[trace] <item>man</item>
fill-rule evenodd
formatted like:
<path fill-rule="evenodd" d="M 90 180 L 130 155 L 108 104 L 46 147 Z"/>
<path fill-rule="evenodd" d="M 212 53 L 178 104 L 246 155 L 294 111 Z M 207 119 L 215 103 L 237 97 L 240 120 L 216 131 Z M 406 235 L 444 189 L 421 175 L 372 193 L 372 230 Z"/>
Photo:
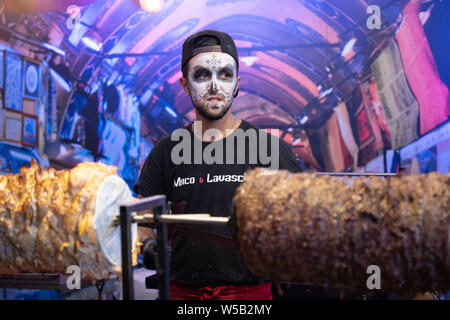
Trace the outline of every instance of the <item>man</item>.
<path fill-rule="evenodd" d="M 185 213 L 208 213 L 214 216 L 229 216 L 235 190 L 243 180 L 246 171 L 256 167 L 268 167 L 274 169 L 286 169 L 292 172 L 301 171 L 299 163 L 287 143 L 233 116 L 230 108 L 234 99 L 238 94 L 240 79 L 238 75 L 239 63 L 237 50 L 234 42 L 228 34 L 212 30 L 204 30 L 193 35 L 184 42 L 182 57 L 182 68 L 183 76 L 180 81 L 185 93 L 189 95 L 196 112 L 196 121 L 183 129 L 176 130 L 172 135 L 162 138 L 155 146 L 146 161 L 134 189 L 142 198 L 157 194 L 166 194 L 168 200 L 174 204 L 187 202 Z M 251 274 L 245 265 L 239 250 L 235 247 L 174 233 L 171 239 L 172 252 L 171 257 L 171 282 L 170 287 L 172 299 L 272 299 L 270 282 L 259 279 Z M 224 236 L 232 236 L 232 227 L 210 226 L 196 226 L 197 229 Z"/>

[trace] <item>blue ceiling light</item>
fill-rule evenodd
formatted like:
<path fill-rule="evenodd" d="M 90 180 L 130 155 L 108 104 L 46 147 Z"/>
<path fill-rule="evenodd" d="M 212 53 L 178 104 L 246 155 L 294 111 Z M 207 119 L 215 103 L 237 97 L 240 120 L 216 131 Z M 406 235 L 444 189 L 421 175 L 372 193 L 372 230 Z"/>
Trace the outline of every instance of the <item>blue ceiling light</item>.
<path fill-rule="evenodd" d="M 306 124 L 309 120 L 309 116 L 307 115 L 303 115 L 305 116 L 301 117 L 300 121 L 299 121 L 301 125 L 302 125 Z"/>
<path fill-rule="evenodd" d="M 54 65 L 53 64 L 49 65 L 46 60 L 41 61 L 45 67 L 49 69 L 50 74 L 54 81 L 58 83 L 66 92 L 70 92 L 72 89 L 72 87 L 70 83 L 66 78 L 68 78 L 69 74 L 68 68 L 67 68 L 62 64 L 56 66 Z M 63 77 L 60 72 L 59 74 L 56 70 L 55 72 L 55 66 L 59 70 L 64 70 L 66 74 L 66 77 Z"/>
<path fill-rule="evenodd" d="M 142 9 L 147 12 L 151 13 L 155 13 L 160 12 L 164 4 L 164 1 L 162 0 L 140 0 L 139 2 Z"/>
<path fill-rule="evenodd" d="M 321 90 L 318 97 L 319 99 L 320 100 L 331 94 L 334 90 L 334 88 L 328 88 L 330 89 L 322 90 Z"/>
<path fill-rule="evenodd" d="M 91 38 L 86 36 L 84 37 L 83 37 L 81 41 L 82 41 L 84 45 L 94 51 L 99 52 L 101 51 L 102 45 L 102 44 Z"/>
<path fill-rule="evenodd" d="M 64 57 L 65 57 L 66 54 L 65 51 L 62 50 L 50 44 L 46 43 L 42 43 L 43 46 L 53 52 Z"/>
<path fill-rule="evenodd" d="M 153 94 L 153 89 L 147 89 L 141 97 L 140 102 L 142 105 L 146 106 L 148 103 Z"/>
<path fill-rule="evenodd" d="M 341 55 L 344 56 L 348 55 L 350 52 L 354 47 L 357 41 L 357 39 L 355 38 L 353 38 L 349 40 L 344 47 L 344 49 L 342 51 Z"/>
<path fill-rule="evenodd" d="M 52 69 L 50 69 L 50 73 L 52 77 L 66 92 L 70 92 L 71 91 L 71 87 L 69 83 L 61 76 L 55 71 Z"/>
<path fill-rule="evenodd" d="M 174 109 L 169 106 L 165 106 L 165 108 L 166 112 L 170 114 L 172 117 L 176 118 L 178 117 L 177 113 Z"/>

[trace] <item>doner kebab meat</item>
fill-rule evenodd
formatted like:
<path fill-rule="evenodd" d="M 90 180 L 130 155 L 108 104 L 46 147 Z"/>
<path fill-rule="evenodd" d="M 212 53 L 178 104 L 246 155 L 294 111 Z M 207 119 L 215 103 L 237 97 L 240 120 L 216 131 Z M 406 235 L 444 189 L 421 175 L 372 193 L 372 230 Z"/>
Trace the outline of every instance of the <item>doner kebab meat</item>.
<path fill-rule="evenodd" d="M 115 167 L 99 163 L 82 163 L 70 170 L 40 169 L 34 160 L 29 168 L 22 168 L 19 174 L 0 176 L 0 271 L 53 272 L 65 273 L 70 264 L 79 266 L 83 278 L 93 280 L 108 279 L 121 271 L 120 227 L 113 225 L 114 215 L 119 214 L 119 206 L 133 200 L 131 192 L 125 182 L 117 176 Z M 136 247 L 137 243 L 136 226 L 133 224 L 133 238 L 134 258 L 137 253 Z"/>
<path fill-rule="evenodd" d="M 374 176 L 353 178 L 301 173 L 292 175 L 286 171 L 273 171 L 257 169 L 248 174 L 237 191 L 234 199 L 237 229 L 236 239 L 245 261 L 251 272 L 258 276 L 279 282 L 308 282 L 317 285 L 355 292 L 368 292 L 367 280 L 374 271 L 367 272 L 369 266 L 379 266 L 382 290 L 404 294 L 450 289 L 450 174 L 431 173 L 421 175 L 384 178 Z"/>

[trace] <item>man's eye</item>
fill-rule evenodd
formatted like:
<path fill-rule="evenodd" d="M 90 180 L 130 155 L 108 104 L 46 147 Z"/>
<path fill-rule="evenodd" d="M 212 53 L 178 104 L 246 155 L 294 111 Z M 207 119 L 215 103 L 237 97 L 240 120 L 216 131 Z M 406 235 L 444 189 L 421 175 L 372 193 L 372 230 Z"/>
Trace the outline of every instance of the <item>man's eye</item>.
<path fill-rule="evenodd" d="M 200 80 L 204 80 L 209 79 L 210 75 L 211 75 L 210 72 L 207 72 L 205 71 L 200 70 L 198 71 L 194 74 L 194 79 Z"/>
<path fill-rule="evenodd" d="M 223 79 L 227 79 L 232 78 L 233 74 L 232 76 L 232 73 L 228 72 L 221 72 L 219 75 L 219 77 Z"/>

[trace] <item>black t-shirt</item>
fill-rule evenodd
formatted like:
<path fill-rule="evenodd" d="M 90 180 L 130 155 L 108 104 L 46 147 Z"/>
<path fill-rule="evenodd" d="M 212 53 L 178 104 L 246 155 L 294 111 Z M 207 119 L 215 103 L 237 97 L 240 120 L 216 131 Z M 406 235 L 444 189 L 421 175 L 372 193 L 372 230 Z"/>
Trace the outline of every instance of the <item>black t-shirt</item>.
<path fill-rule="evenodd" d="M 174 204 L 184 201 L 188 202 L 185 213 L 208 213 L 214 216 L 230 216 L 232 200 L 236 189 L 243 180 L 246 171 L 259 167 L 269 167 L 266 158 L 252 156 L 255 150 L 260 151 L 267 145 L 265 156 L 279 155 L 279 169 L 285 169 L 291 172 L 301 172 L 301 166 L 287 143 L 269 134 L 270 139 L 261 139 L 261 131 L 246 121 L 242 121 L 239 128 L 222 140 L 211 142 L 202 142 L 195 137 L 190 125 L 185 128 L 185 132 L 189 132 L 189 140 L 191 144 L 191 149 L 190 161 L 178 164 L 180 160 L 174 160 L 172 152 L 175 146 L 182 140 L 172 141 L 171 135 L 162 138 L 155 146 L 146 160 L 141 172 L 139 180 L 134 187 L 134 191 L 144 197 L 160 194 L 165 194 L 168 200 Z M 249 272 L 238 249 L 234 247 L 197 239 L 182 235 L 174 234 L 171 240 L 172 249 L 171 262 L 171 281 L 178 284 L 193 285 L 248 285 L 262 282 Z M 234 138 L 234 152 L 233 157 L 226 158 L 227 150 L 233 150 L 223 147 L 223 158 L 222 163 L 206 164 L 204 158 L 201 164 L 194 157 L 194 144 L 201 145 L 202 150 L 205 160 L 208 154 L 215 156 L 221 154 L 210 151 L 216 147 L 225 146 Z M 232 236 L 232 227 L 198 225 L 196 228 L 226 236 Z M 243 139 L 239 145 L 237 136 L 243 132 L 252 134 L 254 130 L 257 140 L 250 139 L 255 135 L 249 134 L 247 139 Z M 271 143 L 272 139 L 277 140 L 279 147 L 278 153 L 272 153 Z M 188 156 L 184 152 L 177 148 L 174 155 Z M 240 154 L 245 154 L 245 159 L 238 158 Z"/>

